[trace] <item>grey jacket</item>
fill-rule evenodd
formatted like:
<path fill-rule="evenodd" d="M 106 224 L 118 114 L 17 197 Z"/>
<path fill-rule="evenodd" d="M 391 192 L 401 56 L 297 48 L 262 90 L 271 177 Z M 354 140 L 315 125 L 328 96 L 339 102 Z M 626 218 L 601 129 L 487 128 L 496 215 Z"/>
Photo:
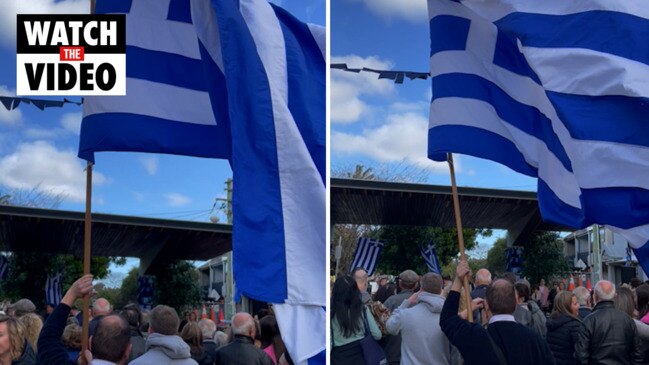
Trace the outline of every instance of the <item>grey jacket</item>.
<path fill-rule="evenodd" d="M 442 296 L 421 291 L 416 304 L 409 308 L 408 300 L 404 300 L 400 306 L 393 311 L 386 325 L 388 332 L 395 335 L 401 333 L 401 365 L 450 364 L 450 344 L 440 327 L 440 314 L 445 300 Z"/>
<path fill-rule="evenodd" d="M 191 358 L 190 349 L 189 345 L 184 342 L 181 337 L 174 335 L 162 335 L 157 333 L 153 333 L 148 336 L 145 349 L 147 351 L 141 356 L 129 363 L 132 365 L 150 365 L 148 364 L 164 365 L 168 364 L 173 365 L 197 365 L 197 362 Z"/>

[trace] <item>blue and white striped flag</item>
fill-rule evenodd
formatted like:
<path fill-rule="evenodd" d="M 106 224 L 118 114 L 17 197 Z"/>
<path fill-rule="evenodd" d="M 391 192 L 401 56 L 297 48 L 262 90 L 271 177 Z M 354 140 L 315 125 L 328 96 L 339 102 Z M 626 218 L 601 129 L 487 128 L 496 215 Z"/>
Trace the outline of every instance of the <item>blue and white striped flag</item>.
<path fill-rule="evenodd" d="M 370 276 L 374 273 L 384 244 L 382 242 L 365 237 L 359 237 L 354 256 L 354 259 L 350 268 L 352 271 L 356 268 L 362 267 L 367 271 Z"/>
<path fill-rule="evenodd" d="M 445 152 L 455 152 L 493 160 L 529 176 L 537 177 L 539 206 L 544 219 L 579 228 L 596 223 L 605 224 L 624 235 L 628 239 L 645 271 L 649 272 L 649 165 L 649 43 L 649 9 L 644 2 L 599 0 L 584 1 L 450 0 L 429 0 L 432 89 L 428 153 L 431 160 L 446 160 Z"/>
<path fill-rule="evenodd" d="M 80 142 L 79 157 L 93 161 L 95 151 L 142 151 L 229 159 L 233 172 L 233 270 L 239 294 L 258 300 L 273 303 L 285 344 L 296 364 L 324 363 L 326 343 L 326 213 L 325 205 L 326 127 L 325 28 L 302 23 L 282 9 L 263 0 L 107 0 L 97 2 L 96 13 L 126 13 L 127 25 L 127 95 L 122 97 L 87 97 L 85 103 Z"/>
<path fill-rule="evenodd" d="M 430 272 L 436 273 L 441 275 L 441 270 L 439 262 L 436 253 L 434 244 L 430 241 L 427 246 L 421 245 L 420 248 L 420 252 Z"/>
<path fill-rule="evenodd" d="M 55 306 L 59 304 L 62 298 L 62 293 L 61 282 L 62 274 L 58 273 L 52 276 L 48 274 L 45 287 L 46 297 L 46 303 Z"/>
<path fill-rule="evenodd" d="M 0 255 L 0 280 L 5 280 L 3 279 L 7 276 L 9 269 L 9 263 L 5 255 Z"/>

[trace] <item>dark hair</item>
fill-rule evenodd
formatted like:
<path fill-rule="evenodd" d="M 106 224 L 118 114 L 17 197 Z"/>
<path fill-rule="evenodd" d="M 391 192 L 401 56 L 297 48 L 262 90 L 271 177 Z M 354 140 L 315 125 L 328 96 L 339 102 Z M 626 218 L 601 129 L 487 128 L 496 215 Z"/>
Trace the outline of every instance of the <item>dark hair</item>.
<path fill-rule="evenodd" d="M 129 326 L 137 328 L 141 322 L 141 313 L 139 307 L 135 304 L 127 304 L 124 308 L 121 314 L 126 321 L 128 322 Z"/>
<path fill-rule="evenodd" d="M 190 351 L 192 355 L 200 355 L 203 351 L 203 344 L 202 346 L 203 339 L 202 332 L 200 328 L 196 322 L 190 321 L 183 328 L 179 336 L 190 346 Z"/>
<path fill-rule="evenodd" d="M 513 285 L 515 284 L 516 280 L 516 276 L 514 273 L 510 272 L 505 272 L 498 275 L 497 279 L 503 279 L 508 281 Z"/>
<path fill-rule="evenodd" d="M 361 329 L 361 319 L 363 306 L 361 300 L 359 290 L 354 279 L 349 276 L 344 276 L 337 279 L 334 284 L 331 297 L 331 319 L 337 321 L 342 331 L 344 337 L 350 337 Z"/>
<path fill-rule="evenodd" d="M 528 286 L 523 283 L 516 283 L 515 285 L 515 289 L 517 293 L 519 298 L 523 298 L 523 302 L 527 302 L 529 299 L 530 294 Z"/>
<path fill-rule="evenodd" d="M 498 279 L 486 288 L 486 299 L 490 310 L 494 315 L 499 314 L 512 314 L 516 308 L 516 304 L 514 284 L 506 279 Z"/>
<path fill-rule="evenodd" d="M 275 316 L 271 315 L 267 315 L 259 321 L 261 329 L 261 334 L 260 339 L 262 343 L 262 349 L 272 345 L 276 358 L 280 358 L 281 354 L 285 352 L 285 346 L 281 338 L 280 332 Z"/>
<path fill-rule="evenodd" d="M 642 319 L 649 311 L 649 284 L 642 284 L 636 288 L 637 306 L 639 314 L 639 319 Z"/>
<path fill-rule="evenodd" d="M 443 281 L 442 277 L 438 274 L 428 272 L 422 277 L 420 281 L 422 291 L 434 294 L 440 294 L 442 290 L 443 285 Z"/>
<path fill-rule="evenodd" d="M 149 324 L 153 332 L 163 335 L 177 335 L 179 326 L 179 318 L 175 309 L 165 305 L 159 305 L 152 309 L 149 315 Z"/>
<path fill-rule="evenodd" d="M 631 288 L 624 286 L 620 286 L 622 287 L 617 288 L 616 295 L 614 302 L 616 308 L 624 312 L 633 318 L 633 314 L 635 309 L 635 301 L 633 292 Z"/>
<path fill-rule="evenodd" d="M 104 360 L 111 361 L 116 363 L 120 361 L 124 355 L 127 348 L 130 342 L 130 332 L 128 324 L 121 316 L 115 315 L 109 315 L 101 318 L 98 323 L 92 339 L 92 351 L 94 358 Z"/>
<path fill-rule="evenodd" d="M 629 280 L 631 281 L 629 283 L 634 290 L 644 282 L 640 279 L 636 277 L 633 278 Z"/>

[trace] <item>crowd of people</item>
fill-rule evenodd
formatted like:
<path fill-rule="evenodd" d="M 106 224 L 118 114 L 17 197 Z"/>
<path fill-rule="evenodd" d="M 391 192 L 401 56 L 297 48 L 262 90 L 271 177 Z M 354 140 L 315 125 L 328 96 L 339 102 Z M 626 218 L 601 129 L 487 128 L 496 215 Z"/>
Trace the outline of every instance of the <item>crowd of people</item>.
<path fill-rule="evenodd" d="M 367 341 L 372 338 L 379 344 L 384 364 L 420 365 L 427 364 L 559 364 L 649 364 L 649 284 L 636 279 L 618 287 L 606 280 L 599 280 L 592 290 L 579 286 L 570 291 L 565 289 L 565 283 L 558 281 L 549 289 L 542 278 L 536 287 L 510 273 L 505 273 L 492 280 L 492 274 L 486 269 L 479 269 L 473 277 L 466 260 L 458 264 L 454 279 L 443 279 L 439 274 L 427 273 L 421 277 L 411 270 L 402 271 L 395 283 L 390 283 L 387 277 L 378 275 L 374 279 L 378 286 L 373 296 L 368 292 L 369 280 L 367 272 L 361 268 L 354 269 L 350 276 L 339 276 L 331 286 L 331 365 L 365 364 L 369 353 Z M 463 287 L 464 279 L 469 280 L 473 289 L 466 293 Z M 470 299 L 470 308 L 465 304 L 467 295 Z M 470 310 L 474 321 L 467 320 Z"/>
<path fill-rule="evenodd" d="M 0 314 L 0 365 L 30 365 L 37 364 L 50 365 L 83 364 L 101 365 L 118 364 L 147 365 L 151 364 L 200 365 L 294 365 L 284 346 L 272 308 L 259 313 L 254 318 L 250 313 L 240 312 L 235 314 L 230 324 L 219 328 L 215 322 L 205 318 L 197 320 L 195 316 L 188 316 L 181 322 L 176 309 L 160 304 L 144 314 L 137 304 L 129 304 L 120 311 L 114 311 L 109 301 L 104 298 L 94 300 L 89 327 L 88 349 L 82 354 L 82 313 L 75 309 L 75 302 L 86 295 L 93 294 L 92 275 L 85 275 L 73 283 L 58 305 L 49 305 L 42 315 L 36 314 L 36 306 L 28 299 L 24 298 L 5 308 L 6 313 Z"/>

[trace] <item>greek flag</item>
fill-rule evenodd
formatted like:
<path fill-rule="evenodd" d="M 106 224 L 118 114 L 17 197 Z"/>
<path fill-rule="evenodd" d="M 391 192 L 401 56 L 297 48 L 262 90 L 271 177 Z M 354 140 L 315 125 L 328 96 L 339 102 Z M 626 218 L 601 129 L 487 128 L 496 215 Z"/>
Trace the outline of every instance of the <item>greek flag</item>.
<path fill-rule="evenodd" d="M 365 237 L 359 237 L 357 244 L 353 262 L 350 268 L 352 271 L 356 268 L 362 267 L 367 271 L 370 276 L 374 273 L 384 244 L 382 242 Z"/>
<path fill-rule="evenodd" d="M 86 97 L 80 141 L 79 157 L 92 161 L 96 151 L 142 151 L 229 159 L 233 172 L 233 270 L 239 294 L 261 301 L 273 303 L 285 344 L 296 364 L 324 363 L 326 336 L 326 217 L 325 201 L 326 129 L 325 31 L 322 27 L 304 24 L 279 7 L 262 0 L 108 0 L 97 2 L 96 13 L 126 13 L 127 25 L 127 95 L 122 97 Z"/>
<path fill-rule="evenodd" d="M 0 280 L 2 280 L 7 276 L 9 269 L 9 264 L 7 259 L 6 256 L 2 255 L 0 255 Z"/>
<path fill-rule="evenodd" d="M 153 301 L 155 280 L 155 276 L 139 276 L 137 283 L 136 298 L 139 306 L 144 310 L 151 310 L 153 306 Z"/>
<path fill-rule="evenodd" d="M 420 245 L 420 251 L 423 258 L 430 272 L 436 273 L 441 275 L 441 271 L 439 262 L 436 254 L 435 247 L 432 242 L 429 242 L 427 246 Z"/>
<path fill-rule="evenodd" d="M 61 279 L 62 275 L 60 272 L 55 275 L 48 275 L 46 282 L 45 290 L 46 294 L 46 303 L 55 306 L 59 304 L 62 298 Z"/>
<path fill-rule="evenodd" d="M 493 0 L 479 1 L 429 0 L 432 90 L 428 153 L 431 159 L 443 161 L 447 152 L 455 152 L 493 160 L 524 174 L 538 178 L 538 197 L 540 210 L 545 219 L 578 228 L 596 223 L 604 224 L 621 233 L 628 239 L 645 271 L 649 272 L 649 147 L 649 27 L 649 9 L 644 2 L 602 0 L 580 1 L 549 0 L 543 1 Z"/>

